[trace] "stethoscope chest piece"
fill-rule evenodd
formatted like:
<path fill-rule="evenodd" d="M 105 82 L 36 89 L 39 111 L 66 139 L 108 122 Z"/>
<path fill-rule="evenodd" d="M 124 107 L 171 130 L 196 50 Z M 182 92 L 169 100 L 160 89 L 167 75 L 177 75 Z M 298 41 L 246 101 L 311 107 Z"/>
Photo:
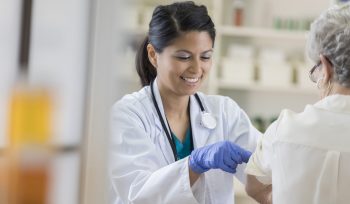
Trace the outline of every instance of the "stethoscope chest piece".
<path fill-rule="evenodd" d="M 152 97 L 152 99 L 161 123 L 173 152 L 174 158 L 176 162 L 178 160 L 176 146 L 173 140 L 172 141 L 171 130 L 168 133 L 168 128 L 166 127 L 165 120 L 164 120 L 158 105 L 156 99 L 153 88 L 153 86 L 154 80 L 150 85 Z M 216 126 L 217 125 L 216 120 L 210 113 L 206 112 L 202 103 L 197 93 L 194 94 L 194 95 L 200 107 L 201 113 L 201 125 L 209 129 L 214 129 Z M 169 123 L 168 125 L 169 129 L 170 129 Z M 190 112 L 190 109 L 187 110 Z"/>
<path fill-rule="evenodd" d="M 213 115 L 207 112 L 203 112 L 201 118 L 201 124 L 205 127 L 209 129 L 213 129 L 215 128 L 217 124 L 216 123 L 216 119 L 212 116 Z"/>

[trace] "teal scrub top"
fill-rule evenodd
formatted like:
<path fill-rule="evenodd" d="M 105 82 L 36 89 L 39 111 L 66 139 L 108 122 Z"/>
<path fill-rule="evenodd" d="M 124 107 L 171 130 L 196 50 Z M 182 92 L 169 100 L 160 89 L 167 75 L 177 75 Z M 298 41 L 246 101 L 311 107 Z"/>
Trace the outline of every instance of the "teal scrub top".
<path fill-rule="evenodd" d="M 183 143 L 178 139 L 174 133 L 172 133 L 172 134 L 176 148 L 178 159 L 182 159 L 190 155 L 190 154 L 192 150 L 192 139 L 191 128 L 188 128 L 186 132 L 185 139 Z"/>

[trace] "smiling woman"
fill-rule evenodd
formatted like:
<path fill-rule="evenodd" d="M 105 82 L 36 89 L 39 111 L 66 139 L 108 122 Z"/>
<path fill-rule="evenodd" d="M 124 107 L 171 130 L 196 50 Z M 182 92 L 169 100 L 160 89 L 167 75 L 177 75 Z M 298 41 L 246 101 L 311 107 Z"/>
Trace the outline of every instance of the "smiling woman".
<path fill-rule="evenodd" d="M 147 49 L 149 58 L 152 64 L 155 68 L 157 72 L 157 80 L 160 91 L 162 95 L 167 96 L 165 98 L 173 94 L 179 96 L 186 96 L 194 94 L 198 89 L 209 71 L 212 64 L 212 53 L 213 41 L 207 32 L 190 31 L 181 35 L 173 41 L 173 43 L 164 48 L 163 52 L 157 53 L 153 45 L 148 43 Z"/>
<path fill-rule="evenodd" d="M 125 96 L 114 105 L 112 116 L 112 143 L 111 179 L 114 195 L 112 203 L 140 203 L 144 204 L 165 203 L 206 203 L 217 204 L 233 203 L 233 176 L 236 175 L 242 182 L 245 178 L 242 170 L 244 163 L 248 161 L 251 152 L 255 147 L 256 139 L 260 134 L 251 124 L 243 110 L 233 101 L 227 97 L 219 96 L 210 96 L 197 92 L 209 72 L 212 65 L 213 48 L 215 39 L 215 28 L 205 6 L 199 6 L 190 1 L 155 7 L 149 27 L 149 31 L 137 54 L 136 67 L 143 87 L 140 91 Z"/>

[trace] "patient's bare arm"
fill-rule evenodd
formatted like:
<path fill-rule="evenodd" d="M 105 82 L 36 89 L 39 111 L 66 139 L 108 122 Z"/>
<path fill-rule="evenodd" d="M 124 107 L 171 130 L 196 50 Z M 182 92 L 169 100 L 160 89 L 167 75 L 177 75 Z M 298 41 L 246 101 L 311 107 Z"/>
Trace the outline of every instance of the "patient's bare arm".
<path fill-rule="evenodd" d="M 253 198 L 258 202 L 262 204 L 271 204 L 272 202 L 272 185 L 266 185 L 258 181 L 255 176 L 251 175 L 248 175 L 247 177 L 247 181 L 246 190 L 247 194 Z"/>

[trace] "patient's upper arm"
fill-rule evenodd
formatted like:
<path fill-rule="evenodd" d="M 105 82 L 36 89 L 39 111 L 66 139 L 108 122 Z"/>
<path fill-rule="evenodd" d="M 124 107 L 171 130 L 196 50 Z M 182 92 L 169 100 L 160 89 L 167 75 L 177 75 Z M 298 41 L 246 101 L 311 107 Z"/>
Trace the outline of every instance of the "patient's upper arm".
<path fill-rule="evenodd" d="M 271 203 L 272 203 L 272 184 L 264 184 L 258 181 L 255 176 L 251 175 L 248 175 L 247 178 L 246 190 L 247 194 L 253 198 L 260 203 L 266 204 Z"/>
<path fill-rule="evenodd" d="M 247 174 L 253 175 L 262 183 L 267 184 L 271 184 L 271 165 L 273 154 L 272 144 L 276 136 L 276 128 L 278 123 L 277 121 L 272 124 L 269 127 L 261 138 L 259 138 L 255 151 L 252 155 L 249 161 L 245 170 L 246 175 Z"/>

